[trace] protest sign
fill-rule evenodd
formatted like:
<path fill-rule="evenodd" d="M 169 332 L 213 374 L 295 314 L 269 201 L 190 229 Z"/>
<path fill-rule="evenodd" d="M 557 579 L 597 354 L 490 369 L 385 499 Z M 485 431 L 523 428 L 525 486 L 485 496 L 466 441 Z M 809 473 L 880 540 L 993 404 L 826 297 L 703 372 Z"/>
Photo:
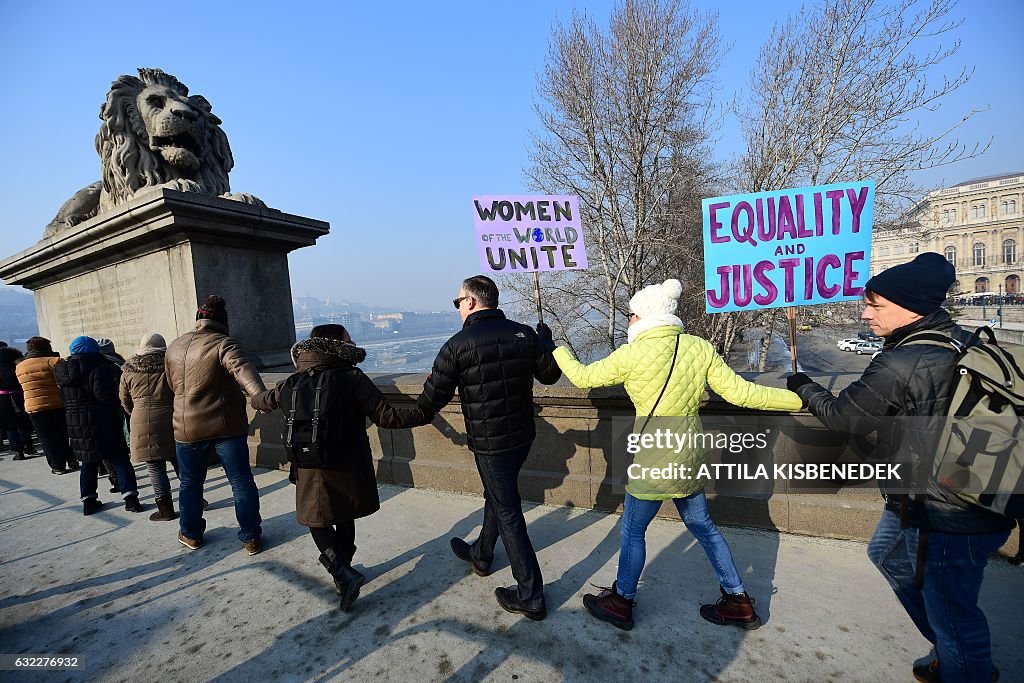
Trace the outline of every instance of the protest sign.
<path fill-rule="evenodd" d="M 473 197 L 474 214 L 480 263 L 485 273 L 532 272 L 577 269 L 586 269 L 588 264 L 577 198 L 563 195 L 487 195 Z"/>
<path fill-rule="evenodd" d="M 706 311 L 712 313 L 786 306 L 796 306 L 859 299 L 870 273 L 869 266 L 875 186 L 873 180 L 712 198 L 702 201 L 704 247 Z"/>

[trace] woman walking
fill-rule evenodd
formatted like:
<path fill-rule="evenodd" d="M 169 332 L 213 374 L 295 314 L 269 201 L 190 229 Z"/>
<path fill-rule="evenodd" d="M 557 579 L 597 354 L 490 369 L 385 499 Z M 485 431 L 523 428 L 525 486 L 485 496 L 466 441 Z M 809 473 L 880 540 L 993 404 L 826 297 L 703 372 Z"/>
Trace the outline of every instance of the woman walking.
<path fill-rule="evenodd" d="M 304 374 L 308 375 L 307 388 L 314 378 L 320 381 L 320 410 L 327 428 L 319 447 L 327 464 L 316 466 L 296 466 L 293 461 L 290 478 L 296 485 L 296 517 L 299 524 L 309 527 L 312 538 L 321 553 L 319 560 L 333 577 L 342 610 L 349 610 L 366 578 L 350 566 L 355 552 L 355 520 L 374 513 L 381 508 L 365 421 L 367 417 L 377 426 L 390 429 L 407 428 L 425 424 L 433 418 L 418 408 L 398 409 L 390 405 L 373 383 L 356 365 L 365 359 L 365 350 L 355 346 L 344 326 L 331 324 L 314 327 L 310 338 L 293 345 L 292 357 L 297 373 L 271 390 L 258 394 L 251 399 L 252 406 L 262 412 L 293 406 L 302 390 L 295 382 Z M 312 405 L 315 397 L 300 397 Z"/>
<path fill-rule="evenodd" d="M 796 395 L 786 390 L 758 386 L 737 376 L 706 340 L 684 334 L 681 321 L 675 314 L 682 289 L 679 280 L 669 279 L 664 284 L 647 286 L 631 298 L 628 342 L 604 359 L 584 367 L 565 346 L 556 349 L 553 356 L 564 374 L 574 385 L 584 388 L 623 384 L 635 406 L 638 419 L 647 416 L 671 416 L 696 425 L 696 416 L 706 385 L 733 405 L 764 410 L 800 410 L 802 403 Z M 716 603 L 701 606 L 700 615 L 709 622 L 755 630 L 761 623 L 736 568 L 729 546 L 709 514 L 702 481 L 697 479 L 660 480 L 630 479 L 627 484 L 621 527 L 621 541 L 617 580 L 598 595 L 584 595 L 584 605 L 593 616 L 628 631 L 633 625 L 632 612 L 640 575 L 646 560 L 645 531 L 665 500 L 671 498 L 686 526 L 702 546 L 718 576 L 722 596 Z M 702 448 L 692 446 L 659 454 L 658 466 L 670 464 L 684 465 L 696 473 L 707 457 Z M 542 325 L 537 328 L 542 338 L 552 345 L 550 329 Z"/>
<path fill-rule="evenodd" d="M 119 389 L 120 402 L 130 420 L 129 438 L 132 463 L 145 463 L 153 489 L 158 510 L 149 516 L 151 521 L 170 521 L 179 517 L 175 511 L 167 471 L 168 461 L 176 468 L 175 449 L 172 418 L 174 395 L 166 381 L 165 364 L 166 342 L 161 335 L 155 333 L 142 337 L 137 353 L 123 363 Z"/>

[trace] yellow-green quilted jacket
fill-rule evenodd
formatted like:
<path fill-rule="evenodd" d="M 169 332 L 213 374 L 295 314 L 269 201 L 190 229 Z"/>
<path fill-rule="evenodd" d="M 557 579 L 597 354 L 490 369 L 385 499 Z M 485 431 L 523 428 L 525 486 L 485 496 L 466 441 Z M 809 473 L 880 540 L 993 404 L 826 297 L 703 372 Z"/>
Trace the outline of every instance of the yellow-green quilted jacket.
<path fill-rule="evenodd" d="M 764 387 L 745 380 L 732 371 L 707 340 L 685 334 L 677 326 L 667 325 L 647 330 L 600 361 L 583 366 L 566 347 L 558 347 L 552 354 L 565 376 L 577 387 L 586 388 L 623 384 L 640 417 L 649 416 L 665 384 L 677 337 L 679 341 L 677 358 L 664 394 L 653 412 L 653 416 L 688 416 L 694 419 L 679 422 L 687 428 L 702 429 L 696 417 L 706 385 L 733 405 L 755 409 L 794 411 L 801 409 L 801 398 L 788 390 Z M 705 482 L 694 477 L 690 479 L 628 479 L 626 491 L 638 499 L 657 500 L 689 496 L 703 489 Z M 672 463 L 688 467 L 694 474 L 707 459 L 707 451 L 699 446 L 674 450 L 644 450 L 633 460 L 645 467 L 660 468 Z"/>

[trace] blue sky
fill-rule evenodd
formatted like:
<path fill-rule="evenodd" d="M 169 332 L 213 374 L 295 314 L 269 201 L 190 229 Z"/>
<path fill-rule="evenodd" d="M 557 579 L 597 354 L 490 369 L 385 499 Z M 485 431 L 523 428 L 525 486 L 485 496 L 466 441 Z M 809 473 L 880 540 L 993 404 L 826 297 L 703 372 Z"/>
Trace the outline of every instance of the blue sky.
<path fill-rule="evenodd" d="M 293 293 L 418 309 L 441 309 L 457 291 L 461 277 L 478 272 L 470 199 L 475 194 L 523 192 L 530 130 L 538 126 L 532 109 L 537 75 L 543 68 L 551 24 L 579 9 L 606 25 L 613 2 L 419 3 L 338 3 L 264 2 L 154 5 L 143 3 L 0 2 L 0 91 L 5 114 L 0 139 L 4 162 L 0 166 L 0 257 L 33 245 L 62 202 L 99 176 L 99 161 L 93 146 L 99 107 L 113 78 L 142 66 L 161 67 L 210 100 L 228 135 L 236 162 L 231 189 L 255 194 L 277 209 L 330 221 L 333 231 L 315 246 L 290 256 Z M 968 20 L 958 33 L 964 46 L 948 65 L 950 73 L 964 64 L 977 66 L 975 78 L 923 124 L 954 121 L 971 108 L 989 108 L 963 129 L 963 140 L 996 139 L 986 156 L 922 176 L 924 183 L 952 184 L 970 177 L 1024 169 L 1024 110 L 1019 49 L 1024 4 L 1016 0 L 965 1 L 956 11 Z M 718 75 L 722 104 L 744 88 L 759 49 L 773 23 L 801 6 L 794 0 L 721 3 L 718 20 L 724 42 L 732 44 Z M 741 152 L 735 122 L 728 116 L 718 135 L 715 156 L 726 161 Z M 718 4 L 699 0 L 694 7 L 711 8 Z"/>

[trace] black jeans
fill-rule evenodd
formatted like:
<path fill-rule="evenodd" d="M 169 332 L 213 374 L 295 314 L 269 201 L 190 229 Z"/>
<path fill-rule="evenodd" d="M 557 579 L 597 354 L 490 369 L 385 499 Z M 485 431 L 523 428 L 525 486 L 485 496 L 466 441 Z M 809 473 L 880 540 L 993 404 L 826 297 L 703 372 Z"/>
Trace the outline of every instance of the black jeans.
<path fill-rule="evenodd" d="M 323 552 L 330 548 L 334 548 L 342 565 L 350 566 L 356 551 L 355 542 L 355 526 L 354 521 L 337 522 L 334 527 L 330 526 L 320 528 L 316 527 L 309 528 L 310 533 L 319 550 Z"/>
<path fill-rule="evenodd" d="M 66 414 L 63 408 L 29 413 L 31 421 L 38 436 L 47 461 L 51 469 L 61 470 L 66 468 L 66 466 L 77 461 L 70 447 L 66 423 Z"/>
<path fill-rule="evenodd" d="M 499 533 L 505 547 L 513 575 L 517 582 L 519 598 L 527 609 L 538 609 L 544 606 L 543 581 L 538 561 L 527 531 L 518 484 L 519 473 L 529 454 L 530 446 L 513 453 L 499 456 L 474 455 L 484 490 L 485 501 L 483 526 L 479 537 L 472 547 L 471 553 L 475 559 L 483 563 L 491 563 Z"/>

